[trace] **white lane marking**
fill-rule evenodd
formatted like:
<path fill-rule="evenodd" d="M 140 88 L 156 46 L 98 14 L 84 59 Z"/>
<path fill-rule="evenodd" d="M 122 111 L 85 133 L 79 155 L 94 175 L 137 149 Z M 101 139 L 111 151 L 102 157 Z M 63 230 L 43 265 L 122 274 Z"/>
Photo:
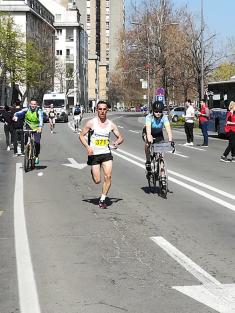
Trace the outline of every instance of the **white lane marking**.
<path fill-rule="evenodd" d="M 231 194 L 217 188 L 204 183 L 200 182 L 199 181 L 186 176 L 178 173 L 174 171 L 170 170 L 168 170 L 168 173 L 178 177 L 195 184 L 200 186 L 206 189 L 210 190 L 214 192 L 230 199 L 235 200 L 235 195 Z M 146 160 L 142 158 L 136 156 L 123 150 L 118 148 L 118 150 L 117 151 L 127 155 L 136 159 L 142 162 L 146 162 Z"/>
<path fill-rule="evenodd" d="M 171 287 L 174 289 L 215 310 L 221 313 L 235 313 L 235 284 L 222 284 L 189 258 L 181 252 L 175 247 L 162 237 L 151 237 L 150 239 L 152 240 L 166 252 L 170 256 L 197 279 L 202 283 L 202 285 L 190 286 L 177 286 Z"/>
<path fill-rule="evenodd" d="M 44 175 L 43 172 L 39 172 L 38 175 L 40 177 Z"/>
<path fill-rule="evenodd" d="M 198 148 L 193 146 L 188 146 L 183 144 L 179 144 L 177 145 L 181 146 L 192 149 L 202 151 L 206 151 L 206 150 L 202 148 Z"/>
<path fill-rule="evenodd" d="M 15 241 L 16 261 L 17 265 L 18 287 L 20 306 L 20 313 L 41 313 L 40 308 L 36 284 L 34 274 L 29 245 L 26 225 L 25 218 L 24 206 L 23 193 L 23 176 L 22 163 L 16 163 L 16 176 L 15 181 L 14 204 L 14 225 Z"/>
<path fill-rule="evenodd" d="M 72 158 L 68 158 L 68 162 L 69 160 L 70 164 L 61 164 L 68 167 L 70 167 L 78 169 L 82 169 L 86 167 L 88 165 L 85 163 L 79 163 Z"/>
<path fill-rule="evenodd" d="M 204 188 L 212 191 L 218 194 L 220 194 L 225 197 L 229 198 L 233 200 L 235 200 L 235 195 L 233 195 L 231 194 L 214 187 L 213 187 L 209 185 L 198 181 L 194 179 L 188 177 L 184 175 L 183 175 L 171 170 L 168 170 L 168 174 L 169 173 L 173 175 L 178 177 L 195 184 L 201 186 L 199 187 L 204 187 Z"/>
<path fill-rule="evenodd" d="M 140 161 L 145 162 L 146 162 L 146 160 L 142 158 L 140 158 L 125 151 L 119 148 L 118 149 L 117 151 L 119 151 L 124 154 L 128 155 Z M 174 154 L 170 152 L 168 154 L 172 155 L 176 155 L 184 158 L 188 158 L 188 156 L 181 154 L 175 152 Z"/>
<path fill-rule="evenodd" d="M 129 130 L 130 132 L 138 134 L 141 132 L 139 131 Z"/>
<path fill-rule="evenodd" d="M 118 125 L 118 127 L 123 129 L 125 127 Z"/>
<path fill-rule="evenodd" d="M 168 254 L 189 272 L 202 283 L 206 285 L 220 285 L 220 282 L 218 281 L 199 266 L 191 260 L 171 244 L 166 240 L 162 237 L 158 236 L 160 237 L 151 237 L 150 239 L 152 240 L 158 245 Z"/>
<path fill-rule="evenodd" d="M 181 153 L 175 152 L 173 153 L 169 152 L 168 154 L 176 155 L 180 157 L 187 158 L 188 158 L 190 157 L 183 154 L 180 152 Z"/>
<path fill-rule="evenodd" d="M 0 218 L 2 216 L 3 212 L 4 211 L 0 211 Z"/>
<path fill-rule="evenodd" d="M 173 182 L 187 189 L 204 197 L 233 211 L 235 211 L 235 206 L 227 202 L 209 194 L 208 193 L 190 185 L 180 181 L 174 178 L 169 176 L 168 179 Z M 120 154 L 115 151 L 112 151 L 113 154 L 138 166 L 145 169 L 145 165 L 139 163 L 125 156 Z"/>

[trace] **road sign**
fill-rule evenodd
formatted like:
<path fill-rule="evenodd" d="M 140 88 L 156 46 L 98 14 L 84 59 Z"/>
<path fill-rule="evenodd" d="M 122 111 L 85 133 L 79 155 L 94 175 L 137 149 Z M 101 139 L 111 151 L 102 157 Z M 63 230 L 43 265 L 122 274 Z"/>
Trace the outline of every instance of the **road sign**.
<path fill-rule="evenodd" d="M 156 89 L 156 95 L 159 96 L 165 96 L 165 89 L 162 87 L 160 87 Z"/>
<path fill-rule="evenodd" d="M 164 103 L 165 105 L 165 96 L 159 95 L 158 94 L 155 98 L 156 101 L 160 101 Z"/>
<path fill-rule="evenodd" d="M 148 87 L 148 82 L 146 80 L 142 80 L 142 89 L 147 89 Z"/>

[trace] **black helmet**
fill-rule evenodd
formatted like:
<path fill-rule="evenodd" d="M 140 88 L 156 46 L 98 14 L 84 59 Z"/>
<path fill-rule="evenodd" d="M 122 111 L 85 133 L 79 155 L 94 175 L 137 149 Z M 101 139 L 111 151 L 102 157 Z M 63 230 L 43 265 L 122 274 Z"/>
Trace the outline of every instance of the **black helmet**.
<path fill-rule="evenodd" d="M 152 105 L 152 108 L 153 112 L 157 112 L 155 111 L 162 112 L 164 109 L 164 103 L 161 101 L 157 101 L 159 100 L 155 101 Z"/>

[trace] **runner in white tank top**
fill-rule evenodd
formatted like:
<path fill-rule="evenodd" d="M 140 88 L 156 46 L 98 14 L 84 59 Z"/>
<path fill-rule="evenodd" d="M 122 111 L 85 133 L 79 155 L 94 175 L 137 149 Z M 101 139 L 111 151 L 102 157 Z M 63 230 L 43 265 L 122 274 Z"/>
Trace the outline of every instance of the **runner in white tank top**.
<path fill-rule="evenodd" d="M 113 158 L 110 149 L 110 133 L 113 132 L 117 139 L 111 144 L 116 147 L 123 142 L 123 137 L 120 133 L 116 125 L 106 117 L 108 109 L 108 105 L 105 101 L 101 101 L 97 103 L 96 109 L 98 116 L 88 121 L 85 125 L 83 129 L 80 134 L 80 140 L 87 150 L 88 158 L 88 165 L 91 165 L 91 172 L 93 180 L 97 184 L 101 182 L 101 167 L 104 175 L 104 180 L 103 184 L 102 193 L 99 203 L 99 207 L 105 209 L 107 208 L 107 204 L 105 200 L 111 185 L 112 167 L 112 162 Z M 85 137 L 88 133 L 88 142 Z"/>
<path fill-rule="evenodd" d="M 92 121 L 93 125 L 93 131 L 90 138 L 90 146 L 93 150 L 93 155 L 97 155 L 110 153 L 109 141 L 110 139 L 110 134 L 112 130 L 112 125 L 111 121 L 107 119 L 103 124 L 99 123 L 99 118 L 95 117 Z"/>

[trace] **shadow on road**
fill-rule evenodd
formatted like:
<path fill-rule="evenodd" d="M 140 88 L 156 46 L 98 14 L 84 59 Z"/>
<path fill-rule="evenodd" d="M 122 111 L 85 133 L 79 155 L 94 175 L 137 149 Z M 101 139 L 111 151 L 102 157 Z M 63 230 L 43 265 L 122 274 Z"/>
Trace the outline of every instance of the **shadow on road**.
<path fill-rule="evenodd" d="M 37 166 L 36 165 L 35 170 L 42 170 L 47 168 L 47 166 Z"/>
<path fill-rule="evenodd" d="M 107 207 L 108 206 L 110 206 L 114 203 L 116 203 L 120 201 L 123 201 L 123 199 L 119 198 L 111 198 L 107 197 L 106 200 Z M 93 198 L 89 199 L 84 199 L 81 201 L 85 202 L 90 203 L 94 205 L 98 205 L 99 203 L 99 199 L 101 198 Z"/>

